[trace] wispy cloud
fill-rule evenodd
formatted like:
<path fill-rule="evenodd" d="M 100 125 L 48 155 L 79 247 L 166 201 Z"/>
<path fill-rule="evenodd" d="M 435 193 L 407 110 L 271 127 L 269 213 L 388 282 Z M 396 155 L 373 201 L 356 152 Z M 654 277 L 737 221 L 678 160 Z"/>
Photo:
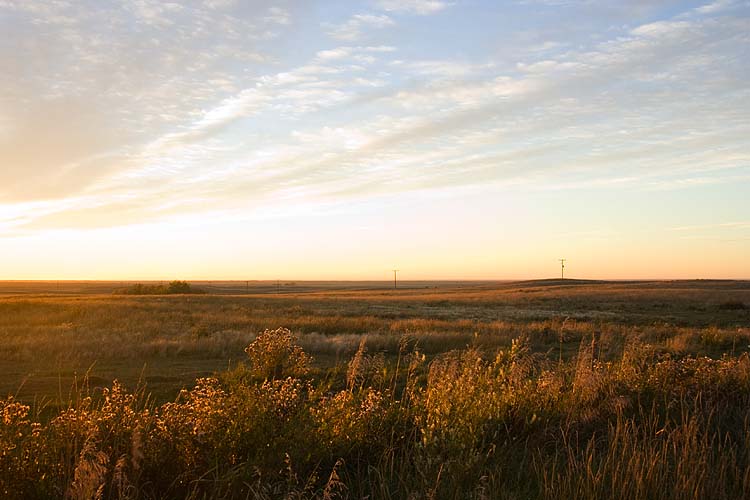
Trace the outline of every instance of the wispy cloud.
<path fill-rule="evenodd" d="M 279 7 L 272 7 L 268 9 L 268 12 L 264 20 L 268 22 L 277 24 L 282 25 L 287 25 L 291 24 L 291 16 L 289 11 L 283 8 Z"/>
<path fill-rule="evenodd" d="M 740 221 L 736 222 L 729 222 L 710 224 L 699 225 L 681 226 L 671 227 L 667 230 L 674 231 L 692 231 L 712 229 L 750 229 L 750 221 Z"/>
<path fill-rule="evenodd" d="M 696 11 L 702 14 L 711 14 L 723 11 L 733 7 L 739 6 L 737 0 L 717 0 L 696 8 Z"/>
<path fill-rule="evenodd" d="M 439 0 L 378 0 L 374 3 L 381 9 L 391 12 L 403 12 L 424 15 L 434 14 L 452 5 L 453 3 Z"/>
<path fill-rule="evenodd" d="M 392 26 L 396 23 L 387 15 L 375 14 L 355 14 L 344 23 L 337 25 L 326 24 L 328 34 L 335 39 L 347 41 L 354 41 L 360 39 L 368 30 L 375 29 L 380 29 Z"/>

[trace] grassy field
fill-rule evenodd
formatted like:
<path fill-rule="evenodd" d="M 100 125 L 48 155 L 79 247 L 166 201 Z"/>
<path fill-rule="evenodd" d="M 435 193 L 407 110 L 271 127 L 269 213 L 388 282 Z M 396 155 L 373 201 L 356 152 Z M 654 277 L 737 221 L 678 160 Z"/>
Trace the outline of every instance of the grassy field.
<path fill-rule="evenodd" d="M 0 394 L 13 394 L 24 402 L 40 401 L 51 403 L 66 401 L 76 379 L 88 373 L 90 384 L 106 385 L 116 378 L 133 387 L 140 379 L 159 400 L 172 399 L 182 387 L 190 387 L 195 379 L 244 361 L 244 348 L 264 329 L 284 326 L 299 334 L 302 346 L 315 358 L 315 366 L 322 370 L 348 360 L 356 350 L 362 335 L 367 335 L 370 348 L 395 356 L 401 335 L 410 334 L 428 356 L 473 345 L 490 350 L 509 346 L 511 339 L 528 332 L 534 351 L 554 357 L 562 353 L 566 359 L 577 352 L 581 339 L 596 330 L 602 332 L 602 354 L 616 359 L 628 339 L 638 339 L 675 354 L 689 353 L 716 356 L 733 349 L 736 354 L 747 350 L 750 334 L 750 283 L 709 281 L 681 282 L 561 282 L 555 280 L 511 283 L 403 283 L 400 290 L 389 289 L 392 283 L 298 283 L 293 291 L 277 294 L 275 282 L 255 282 L 247 294 L 244 282 L 193 283 L 211 293 L 205 296 L 117 296 L 110 293 L 123 285 L 119 282 L 0 283 Z M 733 303 L 749 305 L 745 308 L 732 308 Z M 236 295 L 216 294 L 216 289 Z"/>
<path fill-rule="evenodd" d="M 391 283 L 233 282 L 193 282 L 205 295 L 124 296 L 111 293 L 125 285 L 119 282 L 0 282 L 0 389 L 5 427 L 0 433 L 2 492 L 23 497 L 93 497 L 99 492 L 106 498 L 231 497 L 512 498 L 736 498 L 750 494 L 750 358 L 750 281 L 603 282 L 547 280 L 523 282 L 404 282 L 394 291 Z M 35 488 L 18 486 L 21 479 L 38 482 Z M 278 332 L 257 339 L 265 329 Z M 244 349 L 255 341 L 250 358 Z"/>

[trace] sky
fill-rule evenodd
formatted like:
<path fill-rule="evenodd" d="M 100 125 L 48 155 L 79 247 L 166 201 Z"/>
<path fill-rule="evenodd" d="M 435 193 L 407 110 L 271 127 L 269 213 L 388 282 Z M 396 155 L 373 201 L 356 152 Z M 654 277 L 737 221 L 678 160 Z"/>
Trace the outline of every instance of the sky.
<path fill-rule="evenodd" d="M 746 0 L 685 1 L 665 0 L 197 0 L 172 3 L 160 0 L 0 0 L 0 279 L 388 279 L 398 267 L 402 279 L 532 279 L 558 275 L 560 258 L 567 258 L 566 276 L 597 279 L 750 278 L 750 2 Z"/>

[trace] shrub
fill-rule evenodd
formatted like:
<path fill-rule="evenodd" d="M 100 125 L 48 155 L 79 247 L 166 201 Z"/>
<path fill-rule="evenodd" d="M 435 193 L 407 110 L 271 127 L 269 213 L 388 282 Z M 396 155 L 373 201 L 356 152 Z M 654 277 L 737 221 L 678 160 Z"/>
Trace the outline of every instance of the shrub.
<path fill-rule="evenodd" d="M 254 376 L 267 380 L 280 379 L 287 376 L 299 376 L 307 373 L 311 359 L 298 344 L 295 336 L 286 328 L 280 328 L 273 330 L 267 329 L 262 333 L 245 349 L 250 361 L 251 371 Z"/>
<path fill-rule="evenodd" d="M 166 285 L 145 285 L 138 283 L 125 288 L 119 289 L 114 292 L 115 294 L 130 295 L 156 295 L 179 294 L 205 294 L 205 290 L 192 287 L 188 282 L 175 280 Z"/>

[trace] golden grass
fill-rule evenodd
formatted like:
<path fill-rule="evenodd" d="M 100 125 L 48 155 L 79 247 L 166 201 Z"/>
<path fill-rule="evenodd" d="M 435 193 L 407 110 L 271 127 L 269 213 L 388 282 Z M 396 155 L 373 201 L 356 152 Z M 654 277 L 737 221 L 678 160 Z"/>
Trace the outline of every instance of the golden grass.
<path fill-rule="evenodd" d="M 750 341 L 750 311 L 719 308 L 730 299 L 750 302 L 750 291 L 731 281 L 723 288 L 711 281 L 706 286 L 663 283 L 646 285 L 610 284 L 547 287 L 511 285 L 388 291 L 329 291 L 292 295 L 202 296 L 123 296 L 101 295 L 0 297 L 0 392 L 16 394 L 29 401 L 38 395 L 58 399 L 66 394 L 75 376 L 88 372 L 106 382 L 116 377 L 133 384 L 143 375 L 164 398 L 199 376 L 223 369 L 242 358 L 242 351 L 260 331 L 284 325 L 300 338 L 302 347 L 319 359 L 316 368 L 324 369 L 353 355 L 363 334 L 368 334 L 371 349 L 395 356 L 401 334 L 412 336 L 428 356 L 468 346 L 499 348 L 509 346 L 512 338 L 527 334 L 535 351 L 567 357 L 576 352 L 581 338 L 600 331 L 604 356 L 619 356 L 627 339 L 637 339 L 676 354 L 694 353 L 716 356 L 724 352 L 744 353 Z"/>
<path fill-rule="evenodd" d="M 556 285 L 512 285 L 396 291 L 329 291 L 295 295 L 197 296 L 33 296 L 0 298 L 0 371 L 7 396 L 0 401 L 0 496 L 15 498 L 717 498 L 750 498 L 750 333 L 747 310 L 722 304 L 748 301 L 748 291 L 737 284 L 662 284 Z"/>
<path fill-rule="evenodd" d="M 177 400 L 157 406 L 140 392 L 132 394 L 117 382 L 93 400 L 84 388 L 70 405 L 44 422 L 29 413 L 30 408 L 11 397 L 0 400 L 0 492 L 7 498 L 389 498 L 552 498 L 719 499 L 746 498 L 750 492 L 750 355 L 715 360 L 700 357 L 672 358 L 635 344 L 617 361 L 601 362 L 585 342 L 572 360 L 559 363 L 533 352 L 525 337 L 493 355 L 475 348 L 442 354 L 428 364 L 411 339 L 402 339 L 396 364 L 389 366 L 362 342 L 344 373 L 321 380 L 288 376 L 300 372 L 300 361 L 305 355 L 287 329 L 264 331 L 248 348 L 249 362 L 217 378 L 199 379 L 191 391 L 182 391 Z"/>

